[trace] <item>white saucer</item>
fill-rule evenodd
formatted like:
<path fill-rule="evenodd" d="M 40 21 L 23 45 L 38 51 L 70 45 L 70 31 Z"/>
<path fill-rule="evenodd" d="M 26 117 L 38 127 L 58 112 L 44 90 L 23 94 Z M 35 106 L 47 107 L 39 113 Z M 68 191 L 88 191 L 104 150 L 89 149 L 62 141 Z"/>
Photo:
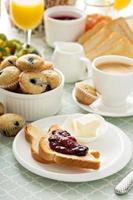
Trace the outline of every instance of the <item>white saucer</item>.
<path fill-rule="evenodd" d="M 131 158 L 132 154 L 132 147 L 131 143 L 129 139 L 126 135 L 125 133 L 115 126 L 109 123 L 108 124 L 109 128 L 107 134 L 106 134 L 98 140 L 89 144 L 89 147 L 97 150 L 101 152 L 101 167 L 100 169 L 96 171 L 88 170 L 82 170 L 84 171 L 78 170 L 70 169 L 59 166 L 55 164 L 42 164 L 34 160 L 31 155 L 30 146 L 26 140 L 25 139 L 23 130 L 21 130 L 19 134 L 15 137 L 15 139 L 13 143 L 13 151 L 16 158 L 20 164 L 28 170 L 40 176 L 56 180 L 68 182 L 82 182 L 96 180 L 109 176 L 119 171 L 128 163 Z M 51 124 L 56 123 L 60 125 L 62 125 L 69 115 L 65 115 L 63 116 L 56 116 L 43 119 L 40 120 L 33 123 L 34 126 L 44 129 L 48 128 Z"/>
<path fill-rule="evenodd" d="M 105 106 L 102 101 L 100 97 L 99 98 L 99 99 L 94 102 L 90 105 L 85 105 L 81 103 L 78 102 L 75 96 L 75 87 L 72 92 L 72 96 L 74 101 L 79 107 L 88 112 L 95 113 L 103 116 L 114 117 L 122 117 L 133 116 L 133 94 L 130 95 L 127 99 L 127 101 L 125 105 L 121 107 L 114 108 Z M 92 80 L 88 80 L 90 81 L 84 81 L 87 82 L 92 85 Z"/>

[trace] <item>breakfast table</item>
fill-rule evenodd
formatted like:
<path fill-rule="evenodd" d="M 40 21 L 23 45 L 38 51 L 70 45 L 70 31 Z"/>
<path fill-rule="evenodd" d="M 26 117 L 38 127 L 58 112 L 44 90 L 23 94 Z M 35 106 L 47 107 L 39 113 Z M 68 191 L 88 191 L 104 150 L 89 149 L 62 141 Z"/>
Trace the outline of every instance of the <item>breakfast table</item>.
<path fill-rule="evenodd" d="M 116 195 L 114 192 L 114 188 L 119 181 L 129 172 L 133 169 L 133 156 L 127 166 L 115 174 L 106 178 L 99 180 L 90 182 L 72 183 L 61 182 L 45 178 L 34 174 L 22 167 L 16 160 L 13 154 L 12 150 L 12 146 L 14 138 L 10 138 L 0 135 L 0 200 L 43 200 L 47 199 L 52 200 L 68 200 L 72 199 L 83 200 L 122 200 L 120 199 L 129 200 L 133 200 L 133 189 L 128 194 L 121 196 Z M 75 104 L 72 98 L 72 90 L 74 86 L 73 84 L 65 84 L 62 102 L 62 106 L 58 114 L 60 115 L 76 113 L 86 113 Z M 106 120 L 122 129 L 128 136 L 133 144 L 133 117 L 122 117 L 117 118 L 105 117 Z M 53 50 L 45 43 L 44 35 L 36 35 L 32 37 L 32 45 L 37 48 L 46 59 L 50 60 Z M 19 33 L 15 29 L 10 27 L 7 23 L 9 22 L 6 21 L 0 30 L 0 32 L 4 32 L 10 38 L 17 38 L 24 41 L 23 33 Z M 129 20 L 132 27 L 132 19 Z"/>

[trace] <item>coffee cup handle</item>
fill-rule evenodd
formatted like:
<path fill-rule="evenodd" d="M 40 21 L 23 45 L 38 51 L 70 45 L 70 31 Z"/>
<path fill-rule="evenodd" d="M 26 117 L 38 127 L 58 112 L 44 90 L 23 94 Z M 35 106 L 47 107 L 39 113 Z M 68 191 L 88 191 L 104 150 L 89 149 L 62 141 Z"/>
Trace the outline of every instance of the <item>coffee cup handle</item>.
<path fill-rule="evenodd" d="M 88 58 L 84 57 L 81 57 L 80 60 L 82 67 L 86 68 L 84 69 L 86 74 L 83 78 L 82 76 L 81 79 L 84 79 L 92 77 L 92 73 L 91 62 Z"/>

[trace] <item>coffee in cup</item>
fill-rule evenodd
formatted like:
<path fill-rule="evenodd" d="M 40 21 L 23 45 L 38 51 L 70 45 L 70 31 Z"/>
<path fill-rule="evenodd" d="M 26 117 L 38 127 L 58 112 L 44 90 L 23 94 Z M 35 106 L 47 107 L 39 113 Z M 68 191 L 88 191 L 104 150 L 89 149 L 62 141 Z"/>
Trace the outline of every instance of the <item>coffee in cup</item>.
<path fill-rule="evenodd" d="M 113 73 L 128 73 L 133 72 L 133 66 L 129 64 L 120 62 L 103 62 L 105 63 L 101 63 L 96 66 L 99 70 L 103 71 L 104 72 L 111 73 L 115 74 Z"/>
<path fill-rule="evenodd" d="M 102 56 L 95 59 L 94 60 L 92 64 L 93 77 L 93 81 L 97 91 L 101 94 L 103 104 L 106 106 L 113 107 L 118 107 L 126 105 L 126 102 L 127 98 L 133 90 L 133 59 L 127 57 L 114 55 L 110 55 L 106 56 Z"/>

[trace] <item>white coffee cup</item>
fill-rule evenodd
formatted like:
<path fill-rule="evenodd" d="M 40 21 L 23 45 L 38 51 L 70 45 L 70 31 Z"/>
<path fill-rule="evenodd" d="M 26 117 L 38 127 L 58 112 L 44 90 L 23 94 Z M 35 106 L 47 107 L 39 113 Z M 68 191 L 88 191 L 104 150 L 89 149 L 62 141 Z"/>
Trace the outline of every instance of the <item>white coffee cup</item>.
<path fill-rule="evenodd" d="M 55 42 L 55 49 L 52 56 L 52 61 L 57 69 L 59 69 L 63 74 L 65 78 L 65 82 L 69 83 L 73 83 L 77 81 L 87 79 L 88 77 L 88 68 L 90 68 L 91 62 L 85 57 L 83 48 L 80 44 L 72 42 Z"/>
<path fill-rule="evenodd" d="M 63 41 L 72 42 L 76 40 L 84 31 L 85 29 L 85 25 L 86 17 L 85 13 L 81 10 L 73 6 L 54 6 L 56 7 L 48 8 L 45 12 L 44 16 L 45 24 L 45 28 L 46 40 L 49 46 L 54 47 L 54 42 L 59 41 Z M 72 16 L 76 18 L 77 19 L 69 20 L 62 20 L 56 19 L 53 17 L 57 17 L 60 16 Z"/>
<path fill-rule="evenodd" d="M 92 69 L 94 85 L 95 85 L 97 91 L 101 94 L 103 103 L 106 106 L 116 107 L 124 105 L 126 102 L 127 98 L 133 90 L 133 71 L 126 73 L 111 73 L 103 71 L 97 68 L 98 65 L 104 63 L 112 62 L 117 62 L 131 65 L 132 67 L 133 65 L 133 59 L 127 57 L 114 55 L 110 55 L 106 56 L 102 56 L 95 59 L 94 60 L 92 63 Z"/>

